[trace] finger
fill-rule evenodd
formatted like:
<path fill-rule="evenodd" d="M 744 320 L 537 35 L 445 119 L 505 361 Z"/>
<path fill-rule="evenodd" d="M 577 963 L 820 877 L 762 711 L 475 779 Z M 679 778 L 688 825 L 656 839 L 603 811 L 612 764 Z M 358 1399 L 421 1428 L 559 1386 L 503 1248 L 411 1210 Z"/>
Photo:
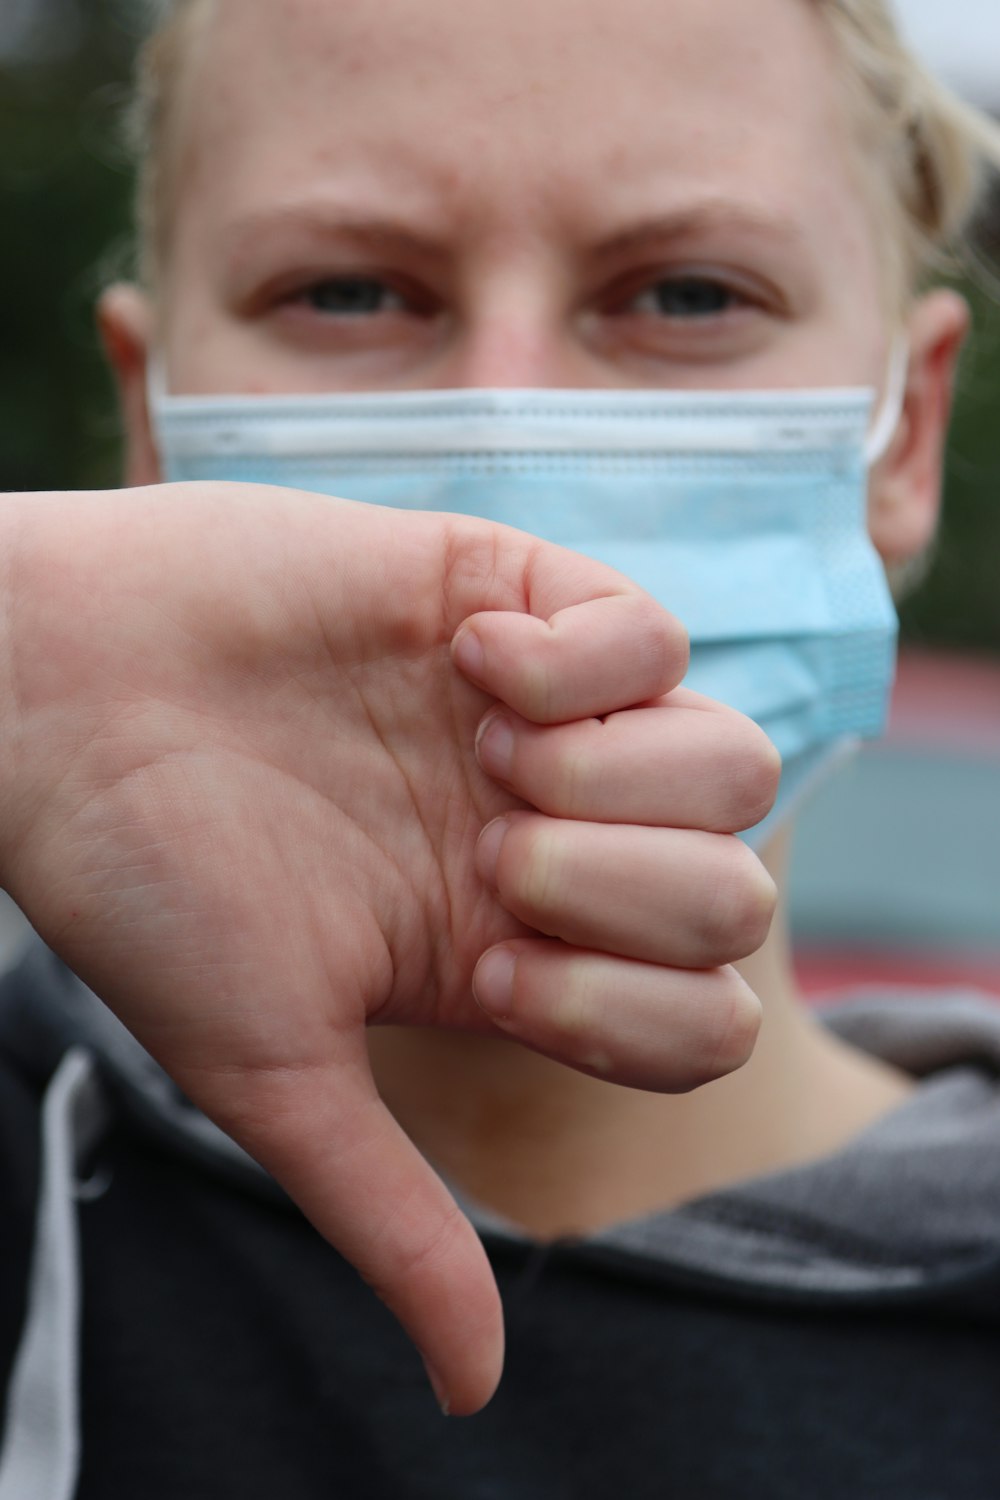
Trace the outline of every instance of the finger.
<path fill-rule="evenodd" d="M 768 813 L 776 795 L 781 766 L 779 754 L 762 730 L 747 717 L 680 688 L 657 704 L 562 725 L 538 726 L 506 709 L 495 709 L 483 719 L 476 743 L 477 759 L 486 773 L 542 812 L 561 818 L 617 823 L 636 823 L 730 833 L 752 827 Z"/>
<path fill-rule="evenodd" d="M 491 822 L 483 832 L 476 847 L 476 869 L 510 913 L 531 928 L 579 947 L 681 968 L 711 968 L 747 957 L 764 943 L 777 899 L 773 881 L 755 855 L 737 838 L 698 831 L 573 822 L 515 811 Z"/>
<path fill-rule="evenodd" d="M 503 1359 L 503 1321 L 498 1289 L 480 1240 L 436 1174 L 399 1127 L 376 1093 L 363 1045 L 356 1057 L 306 1069 L 254 1072 L 239 1091 L 239 1103 L 222 1124 L 272 1174 L 315 1227 L 354 1266 L 401 1323 L 420 1351 L 439 1402 L 454 1415 L 474 1414 L 490 1400 L 500 1379 Z M 230 1099 L 238 1092 L 227 1084 Z"/>
<path fill-rule="evenodd" d="M 534 723 L 554 723 L 608 713 L 667 693 L 678 684 L 687 668 L 689 643 L 681 625 L 645 594 L 637 593 L 598 598 L 564 608 L 547 619 L 510 611 L 476 614 L 462 624 L 451 646 L 457 667 L 474 683 Z"/>
<path fill-rule="evenodd" d="M 732 967 L 696 972 L 660 967 L 567 947 L 563 944 L 530 939 L 511 941 L 488 951 L 479 962 L 472 982 L 477 1002 L 495 1024 L 522 1043 L 576 1069 L 630 1087 L 669 1093 L 688 1091 L 736 1070 L 749 1059 L 760 1027 L 761 1011 L 758 999 Z"/>

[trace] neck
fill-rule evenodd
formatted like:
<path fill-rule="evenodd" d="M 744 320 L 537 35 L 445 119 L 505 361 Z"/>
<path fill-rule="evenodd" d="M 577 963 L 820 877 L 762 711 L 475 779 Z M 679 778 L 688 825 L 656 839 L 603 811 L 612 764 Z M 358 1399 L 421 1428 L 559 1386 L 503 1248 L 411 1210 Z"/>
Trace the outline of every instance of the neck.
<path fill-rule="evenodd" d="M 786 926 L 780 914 L 764 947 L 739 968 L 763 1002 L 764 1022 L 754 1057 L 737 1073 L 683 1096 L 666 1096 L 624 1088 L 587 1077 L 506 1040 L 430 1029 L 378 1028 L 369 1033 L 372 1066 L 381 1095 L 420 1149 L 454 1185 L 540 1238 L 597 1230 L 766 1173 L 803 1164 L 835 1151 L 907 1096 L 913 1081 L 834 1039 L 801 1005 L 793 972 Z M 766 861 L 781 886 L 786 858 L 785 847 L 773 846 Z"/>

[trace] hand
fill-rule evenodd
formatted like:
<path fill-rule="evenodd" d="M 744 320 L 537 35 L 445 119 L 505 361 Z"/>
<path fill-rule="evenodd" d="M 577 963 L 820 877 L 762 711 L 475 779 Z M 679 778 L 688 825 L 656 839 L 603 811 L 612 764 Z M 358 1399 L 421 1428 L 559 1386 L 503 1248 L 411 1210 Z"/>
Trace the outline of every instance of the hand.
<path fill-rule="evenodd" d="M 367 1062 L 365 1025 L 388 1022 L 503 1031 L 570 1064 L 646 1088 L 687 1089 L 744 1062 L 757 1029 L 757 1002 L 728 965 L 761 943 L 774 895 L 760 864 L 729 832 L 762 816 L 775 789 L 775 755 L 754 725 L 677 687 L 687 660 L 680 626 L 619 575 L 522 534 L 466 518 L 399 512 L 251 486 L 200 486 L 6 500 L 5 744 L 0 761 L 0 878 L 50 945 L 98 992 L 193 1101 L 259 1160 L 403 1321 L 455 1414 L 476 1411 L 494 1391 L 503 1355 L 500 1303 L 479 1238 L 378 1098 Z"/>

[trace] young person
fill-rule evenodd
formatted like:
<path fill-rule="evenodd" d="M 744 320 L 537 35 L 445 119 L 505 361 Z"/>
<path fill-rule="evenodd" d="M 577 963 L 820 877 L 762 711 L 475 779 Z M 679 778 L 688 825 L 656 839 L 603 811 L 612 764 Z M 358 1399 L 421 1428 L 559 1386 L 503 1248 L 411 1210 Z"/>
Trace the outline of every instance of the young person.
<path fill-rule="evenodd" d="M 950 389 L 967 313 L 952 292 L 916 293 L 929 261 L 966 221 L 991 129 L 938 92 L 901 48 L 877 0 L 641 0 L 493 7 L 484 3 L 180 0 L 146 56 L 143 287 L 110 290 L 100 314 L 126 417 L 129 481 L 140 493 L 10 503 L 8 680 L 16 727 L 5 768 L 3 879 L 74 974 L 39 947 L 5 985 L 5 1194 L 12 1207 L 4 1314 L 11 1369 L 0 1495 L 502 1494 L 986 1495 L 996 1470 L 994 1333 L 1000 1265 L 995 1174 L 997 1020 L 976 1003 L 859 1004 L 820 1028 L 798 1008 L 785 933 L 750 843 L 780 886 L 792 802 L 853 734 L 874 730 L 892 633 L 882 571 L 919 553 L 933 534 Z M 356 1264 L 412 1332 L 453 1412 L 477 1410 L 498 1379 L 499 1313 L 480 1247 L 429 1162 L 475 1221 L 505 1301 L 511 1354 L 498 1396 L 473 1424 L 437 1422 L 402 1334 L 349 1272 Z M 692 633 L 691 675 L 677 626 L 604 561 L 648 588 Z M 775 813 L 775 759 L 759 730 L 715 699 L 758 719 L 785 758 Z M 91 1185 L 74 1208 L 73 1152 L 90 1157 Z M 261 479 L 325 497 L 248 487 Z"/>

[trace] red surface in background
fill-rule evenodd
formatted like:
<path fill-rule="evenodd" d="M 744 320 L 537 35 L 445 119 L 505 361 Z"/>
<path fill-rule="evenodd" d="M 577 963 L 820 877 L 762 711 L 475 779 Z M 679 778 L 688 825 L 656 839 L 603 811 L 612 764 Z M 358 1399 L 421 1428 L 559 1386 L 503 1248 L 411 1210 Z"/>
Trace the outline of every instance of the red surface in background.
<path fill-rule="evenodd" d="M 941 749 L 1000 758 L 1000 661 L 907 650 L 900 658 L 887 738 L 896 745 L 907 744 L 916 748 Z"/>
<path fill-rule="evenodd" d="M 796 951 L 794 964 L 805 998 L 822 1000 L 841 990 L 864 988 L 873 985 L 897 985 L 912 989 L 975 989 L 994 996 L 1000 1004 L 1000 952 L 993 958 L 976 959 L 886 951 L 872 952 L 809 949 Z"/>
<path fill-rule="evenodd" d="M 996 758 L 1000 777 L 1000 662 L 909 650 L 901 654 L 887 738 L 897 750 L 904 747 L 952 755 L 959 761 L 966 756 Z M 883 984 L 936 989 L 970 987 L 992 994 L 1000 1001 L 1000 918 L 999 914 L 996 954 L 916 953 L 885 948 L 797 949 L 795 957 L 799 980 L 807 997 L 822 998 L 843 990 Z M 1000 915 L 1000 888 L 996 900 Z"/>

